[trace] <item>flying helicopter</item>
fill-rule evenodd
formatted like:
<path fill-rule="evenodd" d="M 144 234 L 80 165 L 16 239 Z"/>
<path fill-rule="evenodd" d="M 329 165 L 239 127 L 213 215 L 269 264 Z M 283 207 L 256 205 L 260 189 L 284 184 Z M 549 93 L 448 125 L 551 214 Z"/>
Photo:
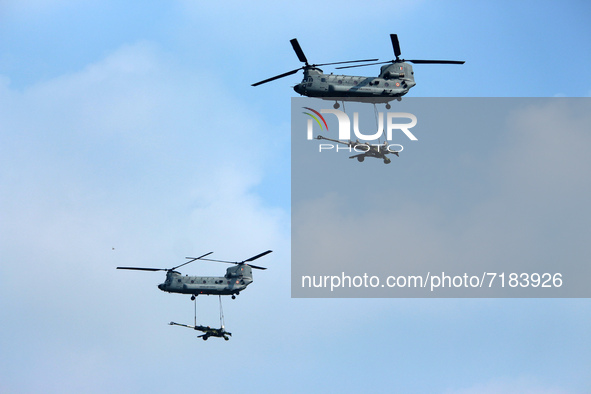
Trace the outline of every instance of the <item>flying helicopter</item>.
<path fill-rule="evenodd" d="M 377 77 L 372 77 L 341 75 L 325 74 L 318 66 L 346 63 L 376 61 L 376 59 L 361 60 L 335 63 L 315 64 L 310 65 L 298 42 L 295 38 L 290 41 L 299 60 L 304 63 L 303 67 L 284 73 L 253 84 L 251 86 L 256 86 L 291 75 L 303 69 L 304 74 L 302 82 L 292 88 L 301 95 L 320 98 L 326 100 L 335 100 L 334 109 L 339 108 L 338 101 L 350 101 L 375 103 L 386 103 L 386 108 L 391 109 L 389 102 L 395 99 L 400 100 L 415 84 L 413 68 L 409 63 L 422 64 L 464 64 L 464 61 L 446 60 L 410 60 L 400 59 L 401 52 L 397 34 L 390 34 L 395 57 L 392 61 L 337 67 L 337 69 L 341 69 L 373 65 L 384 64 L 381 68 L 380 73 Z"/>
<path fill-rule="evenodd" d="M 353 149 L 357 152 L 361 151 L 362 153 L 348 157 L 352 159 L 356 157 L 359 162 L 363 162 L 366 157 L 372 157 L 380 159 L 383 159 L 384 163 L 387 164 L 391 163 L 391 159 L 385 155 L 393 154 L 399 157 L 399 151 L 393 151 L 389 149 L 389 145 L 387 141 L 380 145 L 371 144 L 357 141 L 356 142 L 350 141 L 344 141 L 332 139 L 320 135 L 315 137 L 320 140 L 326 140 L 346 145 Z"/>
<path fill-rule="evenodd" d="M 201 294 L 214 295 L 231 295 L 233 299 L 253 281 L 252 268 L 256 269 L 265 270 L 266 268 L 250 264 L 249 263 L 272 252 L 273 251 L 269 250 L 264 252 L 243 261 L 237 262 L 209 259 L 203 258 L 213 253 L 212 251 L 196 258 L 187 257 L 190 261 L 168 269 L 156 268 L 130 267 L 117 267 L 117 269 L 148 271 L 166 271 L 166 278 L 165 282 L 158 285 L 159 290 L 171 293 L 191 294 L 191 300 L 195 300 L 195 297 Z M 235 266 L 227 268 L 226 273 L 223 277 L 182 276 L 176 269 L 193 262 L 197 260 L 234 264 Z"/>

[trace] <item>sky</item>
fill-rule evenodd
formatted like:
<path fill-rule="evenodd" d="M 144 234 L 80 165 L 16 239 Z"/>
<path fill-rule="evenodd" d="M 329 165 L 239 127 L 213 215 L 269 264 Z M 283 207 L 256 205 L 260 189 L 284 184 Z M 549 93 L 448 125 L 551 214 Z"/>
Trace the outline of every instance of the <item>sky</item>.
<path fill-rule="evenodd" d="M 284 4 L 228 2 L 152 1 L 139 4 L 111 1 L 35 0 L 23 2 L 0 1 L 0 318 L 0 392 L 162 392 L 185 389 L 219 392 L 280 392 L 586 393 L 591 391 L 590 303 L 588 299 L 291 299 L 291 201 L 290 104 L 300 73 L 254 88 L 250 84 L 301 66 L 288 41 L 296 36 L 309 61 L 319 63 L 368 58 L 392 59 L 389 33 L 398 33 L 403 58 L 466 60 L 464 66 L 414 65 L 416 84 L 407 97 L 590 97 L 591 89 L 588 66 L 591 61 L 591 5 L 584 1 L 447 1 L 303 2 Z M 223 299 L 226 328 L 234 334 L 230 341 L 202 341 L 186 328 L 169 326 L 167 322 L 193 323 L 193 304 L 188 297 L 159 291 L 163 273 L 118 271 L 117 266 L 171 267 L 182 263 L 185 257 L 214 251 L 212 257 L 236 262 L 272 248 L 273 252 L 256 262 L 270 269 L 254 272 L 254 283 L 235 300 Z M 423 197 L 409 214 L 426 205 L 446 217 L 460 208 L 428 198 L 435 192 L 445 198 L 458 191 L 492 190 L 502 181 L 460 167 L 455 182 L 414 183 L 401 193 Z M 557 206 L 575 200 L 581 215 L 550 213 L 564 228 L 563 237 L 583 238 L 575 223 L 590 214 L 583 201 L 590 191 L 583 166 L 579 177 L 555 173 L 568 194 L 543 198 Z M 533 154 L 545 141 L 536 139 L 532 146 L 523 140 L 504 153 L 513 162 L 551 172 L 563 163 Z M 495 135 L 473 139 L 465 158 L 481 168 L 497 163 L 485 155 Z M 218 324 L 218 300 L 214 296 L 197 298 L 197 317 L 202 324 Z M 226 266 L 206 262 L 183 267 L 183 274 L 222 275 Z M 553 189 L 531 187 L 514 208 L 527 208 L 530 200 Z M 589 255 L 587 249 L 574 249 L 555 256 L 577 260 Z M 422 169 L 441 165 L 442 157 L 423 155 Z M 574 159 L 584 157 L 580 145 L 564 144 L 560 149 L 575 149 Z M 377 74 L 378 68 L 353 69 L 361 75 Z M 518 161 L 524 148 L 533 161 Z M 515 177 L 502 182 L 520 184 L 528 180 Z M 493 208 L 503 208 L 502 198 L 492 199 Z M 428 231 L 438 224 L 417 220 Z M 542 242 L 561 231 L 553 229 Z"/>

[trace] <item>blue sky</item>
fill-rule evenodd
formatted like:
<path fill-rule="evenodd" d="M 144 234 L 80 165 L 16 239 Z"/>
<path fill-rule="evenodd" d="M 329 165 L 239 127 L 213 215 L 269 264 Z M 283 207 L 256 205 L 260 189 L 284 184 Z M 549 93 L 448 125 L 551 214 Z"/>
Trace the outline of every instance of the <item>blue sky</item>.
<path fill-rule="evenodd" d="M 467 60 L 464 66 L 416 65 L 412 97 L 590 97 L 591 89 L 588 66 L 591 62 L 591 5 L 586 1 L 486 2 L 450 1 L 302 2 L 283 4 L 228 2 L 202 5 L 191 1 L 130 3 L 99 1 L 38 0 L 0 2 L 0 317 L 0 392 L 160 392 L 171 390 L 269 392 L 344 391 L 467 393 L 583 393 L 591 391 L 590 300 L 490 300 L 290 299 L 290 99 L 300 74 L 254 88 L 250 84 L 301 66 L 288 41 L 296 36 L 309 60 L 318 63 L 373 57 L 392 59 L 389 33 L 398 33 L 403 57 Z M 191 331 L 166 325 L 171 320 L 190 323 L 194 307 L 187 297 L 158 292 L 159 274 L 115 271 L 121 265 L 168 267 L 180 264 L 186 256 L 213 251 L 218 259 L 241 260 L 268 249 L 275 251 L 259 262 L 270 270 L 255 273 L 254 284 L 235 300 L 225 300 L 226 327 L 234 334 L 230 341 L 199 341 Z M 198 299 L 199 316 L 205 324 L 217 324 L 217 299 L 206 297 Z M 222 274 L 224 267 L 204 264 L 185 268 L 188 274 Z M 362 75 L 377 75 L 378 68 L 355 69 Z"/>

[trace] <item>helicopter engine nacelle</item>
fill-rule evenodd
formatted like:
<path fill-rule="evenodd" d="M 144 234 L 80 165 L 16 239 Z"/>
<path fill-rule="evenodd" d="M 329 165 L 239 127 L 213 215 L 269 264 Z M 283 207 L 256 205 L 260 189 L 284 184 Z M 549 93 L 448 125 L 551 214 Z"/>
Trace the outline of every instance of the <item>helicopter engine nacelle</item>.
<path fill-rule="evenodd" d="M 387 80 L 392 79 L 399 79 L 403 81 L 410 87 L 415 86 L 414 77 L 414 73 L 412 67 L 409 63 L 401 62 L 394 63 L 382 66 L 379 77 Z"/>
<path fill-rule="evenodd" d="M 251 267 L 245 264 L 239 264 L 235 266 L 227 268 L 225 277 L 228 278 L 239 278 L 243 277 L 252 278 L 252 271 Z"/>
<path fill-rule="evenodd" d="M 405 74 L 401 72 L 402 73 L 394 73 L 390 71 L 386 71 L 383 75 L 382 78 L 387 80 L 392 79 L 404 78 Z"/>

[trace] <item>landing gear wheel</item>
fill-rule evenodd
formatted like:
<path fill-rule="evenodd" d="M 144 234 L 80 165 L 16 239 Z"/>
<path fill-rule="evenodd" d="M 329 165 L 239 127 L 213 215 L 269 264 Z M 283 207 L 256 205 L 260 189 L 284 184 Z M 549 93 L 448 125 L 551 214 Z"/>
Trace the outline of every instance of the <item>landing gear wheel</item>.
<path fill-rule="evenodd" d="M 196 295 L 192 295 L 191 297 L 191 301 L 194 301 L 196 297 L 194 296 Z"/>
<path fill-rule="evenodd" d="M 234 295 L 232 295 L 232 299 L 236 299 L 236 296 Z"/>
<path fill-rule="evenodd" d="M 340 106 L 341 105 L 337 102 L 335 102 L 335 105 L 334 103 L 333 108 L 338 109 Z"/>
<path fill-rule="evenodd" d="M 396 98 L 396 100 L 400 102 L 402 99 L 403 98 L 400 97 Z"/>
<path fill-rule="evenodd" d="M 208 338 L 207 336 L 203 336 L 202 338 L 205 342 Z"/>
<path fill-rule="evenodd" d="M 387 164 L 391 163 L 391 159 L 387 158 L 384 158 L 384 163 Z"/>
<path fill-rule="evenodd" d="M 385 107 L 385 108 L 389 110 L 390 108 L 391 110 L 391 106 L 388 102 Z"/>
<path fill-rule="evenodd" d="M 357 159 L 359 162 L 363 162 L 364 161 L 364 157 L 362 156 L 358 156 Z"/>

